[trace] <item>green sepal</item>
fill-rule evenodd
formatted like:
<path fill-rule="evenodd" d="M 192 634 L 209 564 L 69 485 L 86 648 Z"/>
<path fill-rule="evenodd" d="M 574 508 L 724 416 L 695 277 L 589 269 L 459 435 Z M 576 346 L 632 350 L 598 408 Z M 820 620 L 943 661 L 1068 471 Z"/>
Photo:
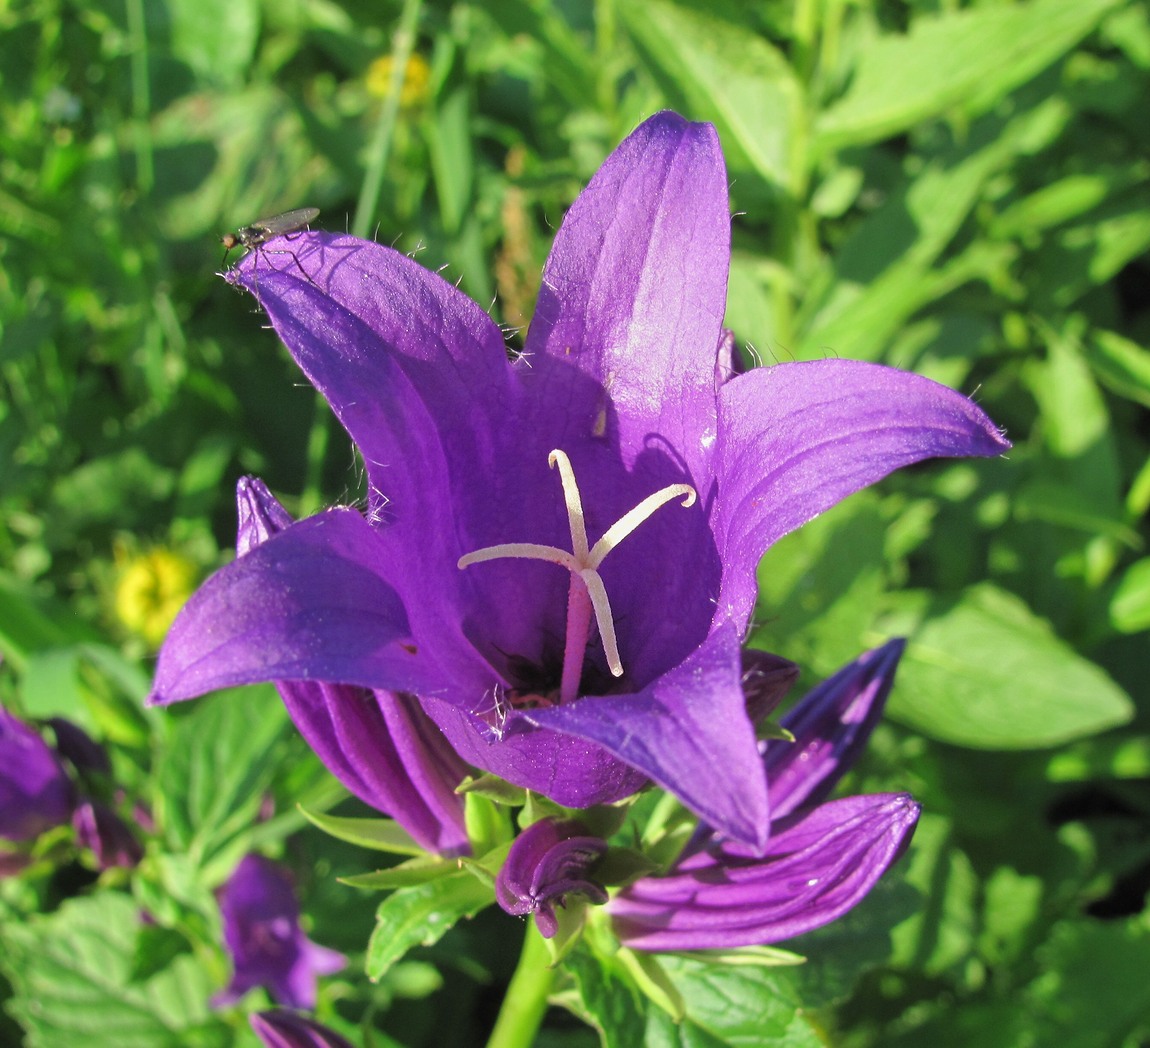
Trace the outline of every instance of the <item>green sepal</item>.
<path fill-rule="evenodd" d="M 427 853 L 395 820 L 387 819 L 341 817 L 312 812 L 300 805 L 296 805 L 302 815 L 319 829 L 340 840 L 366 848 L 400 855 L 423 856 Z"/>
<path fill-rule="evenodd" d="M 665 1012 L 677 1023 L 682 1021 L 686 1014 L 686 1003 L 655 955 L 621 947 L 615 955 L 616 959 L 629 975 L 635 984 L 648 999 Z"/>
<path fill-rule="evenodd" d="M 466 796 L 478 794 L 488 798 L 496 803 L 504 806 L 517 807 L 525 804 L 527 791 L 492 774 L 485 774 L 475 778 L 467 778 L 456 788 L 455 792 Z"/>
<path fill-rule="evenodd" d="M 338 882 L 354 887 L 375 890 L 391 890 L 426 883 L 441 877 L 458 872 L 460 868 L 459 860 L 424 856 L 400 864 L 394 867 L 369 873 L 337 878 Z"/>

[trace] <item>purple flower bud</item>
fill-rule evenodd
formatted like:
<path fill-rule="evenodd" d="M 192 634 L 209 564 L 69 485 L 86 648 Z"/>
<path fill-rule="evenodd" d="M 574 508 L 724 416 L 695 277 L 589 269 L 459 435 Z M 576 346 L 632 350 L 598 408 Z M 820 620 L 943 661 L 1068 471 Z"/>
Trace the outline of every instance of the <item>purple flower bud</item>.
<path fill-rule="evenodd" d="M 607 849 L 606 841 L 588 834 L 580 822 L 545 818 L 531 825 L 516 839 L 496 879 L 496 897 L 501 908 L 513 915 L 535 914 L 537 927 L 544 938 L 553 938 L 558 928 L 554 905 L 564 906 L 566 894 L 582 893 L 597 905 L 606 902 L 607 895 L 603 888 L 589 877 L 589 871 Z"/>
<path fill-rule="evenodd" d="M 882 794 L 831 801 L 773 825 L 767 854 L 760 859 L 746 854 L 748 849 L 731 844 L 689 856 L 666 876 L 643 878 L 622 891 L 609 905 L 615 932 L 628 947 L 657 951 L 730 948 L 771 943 L 793 937 L 833 921 L 859 903 L 904 850 L 913 833 L 921 807 L 907 794 Z"/>
<path fill-rule="evenodd" d="M 275 1009 L 251 1014 L 248 1018 L 253 1029 L 267 1048 L 354 1048 L 345 1038 L 309 1017 L 286 1009 Z"/>
<path fill-rule="evenodd" d="M 79 844 L 93 851 L 99 868 L 105 870 L 114 867 L 132 868 L 138 864 L 143 856 L 143 849 L 128 825 L 112 808 L 100 801 L 85 799 L 76 808 L 73 814 L 73 823 Z"/>
<path fill-rule="evenodd" d="M 794 735 L 796 741 L 770 740 L 764 746 L 772 820 L 781 818 L 801 806 L 814 804 L 826 797 L 859 756 L 881 716 L 906 642 L 896 639 L 857 658 L 813 690 L 782 719 L 782 725 Z"/>
<path fill-rule="evenodd" d="M 112 770 L 107 751 L 76 724 L 63 718 L 53 717 L 45 721 L 52 729 L 56 739 L 56 752 L 71 764 L 81 774 L 91 774 L 110 775 Z"/>
<path fill-rule="evenodd" d="M 643 878 L 622 890 L 609 906 L 617 936 L 628 945 L 645 951 L 723 948 L 771 943 L 798 935 L 832 921 L 860 902 L 907 846 L 921 810 L 908 794 L 879 794 L 819 803 L 857 758 L 880 715 L 904 644 L 897 640 L 861 656 L 811 692 L 782 721 L 796 741 L 769 740 L 763 745 L 772 815 L 766 852 L 702 827 L 666 875 Z"/>
<path fill-rule="evenodd" d="M 299 925 L 299 910 L 290 873 L 287 869 L 258 855 L 250 855 L 243 859 L 220 893 L 220 903 L 226 945 L 232 956 L 234 972 L 228 987 L 213 999 L 213 1005 L 220 1006 L 233 1003 L 255 986 L 265 986 L 278 1002 L 290 1007 L 310 1009 L 315 1005 L 317 976 L 330 974 L 344 967 L 347 961 L 341 954 L 317 945 L 307 938 Z"/>
<path fill-rule="evenodd" d="M 470 771 L 416 701 L 403 694 L 309 681 L 277 681 L 277 687 L 295 725 L 328 769 L 354 794 L 373 807 L 393 817 L 425 848 L 443 854 L 460 854 L 468 850 L 461 798 L 454 789 Z M 237 549 L 242 556 L 292 523 L 290 516 L 259 479 L 243 477 L 238 484 L 239 531 Z"/>
<path fill-rule="evenodd" d="M 0 707 L 0 837 L 13 841 L 24 841 L 35 837 L 45 830 L 69 822 L 74 804 L 74 790 L 66 772 L 58 758 L 37 732 Z"/>

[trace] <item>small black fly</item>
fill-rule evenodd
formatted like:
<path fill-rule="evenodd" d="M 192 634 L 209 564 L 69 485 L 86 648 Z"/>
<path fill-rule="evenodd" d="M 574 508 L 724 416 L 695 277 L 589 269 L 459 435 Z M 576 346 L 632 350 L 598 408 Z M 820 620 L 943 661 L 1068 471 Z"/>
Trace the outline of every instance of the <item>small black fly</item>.
<path fill-rule="evenodd" d="M 220 238 L 225 248 L 224 264 L 229 253 L 238 247 L 254 251 L 274 238 L 296 232 L 308 226 L 320 213 L 318 208 L 300 208 L 267 218 L 258 219 L 250 225 L 240 228 L 234 233 L 225 234 Z"/>

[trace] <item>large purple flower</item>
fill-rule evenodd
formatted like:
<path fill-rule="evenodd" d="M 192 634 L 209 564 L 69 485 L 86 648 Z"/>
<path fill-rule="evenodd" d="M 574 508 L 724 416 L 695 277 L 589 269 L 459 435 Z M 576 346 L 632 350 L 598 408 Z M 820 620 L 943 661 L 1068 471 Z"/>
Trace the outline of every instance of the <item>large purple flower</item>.
<path fill-rule="evenodd" d="M 822 802 L 858 756 L 880 715 L 904 644 L 896 640 L 857 659 L 805 697 L 782 721 L 797 741 L 771 740 L 764 744 L 772 814 L 769 843 L 764 855 L 706 829 L 698 834 L 666 875 L 638 879 L 608 904 L 614 930 L 624 943 L 638 949 L 661 951 L 724 948 L 771 943 L 799 935 L 834 920 L 859 903 L 907 846 L 918 820 L 919 807 L 908 794 L 876 794 Z"/>
<path fill-rule="evenodd" d="M 366 513 L 338 507 L 292 525 L 210 578 L 181 613 L 161 651 L 152 702 L 172 702 L 225 686 L 266 680 L 326 682 L 416 695 L 464 760 L 575 808 L 622 798 L 653 779 L 729 835 L 762 849 L 769 821 L 766 783 L 741 685 L 740 644 L 755 603 L 755 565 L 771 543 L 848 495 L 902 466 L 935 456 L 995 455 L 1009 446 L 983 413 L 963 396 L 911 373 L 842 360 L 780 364 L 729 377 L 723 328 L 730 230 L 725 168 L 714 128 L 662 112 L 639 127 L 612 155 L 569 211 L 555 240 L 523 355 L 509 363 L 500 330 L 482 309 L 442 279 L 394 250 L 347 236 L 305 232 L 252 251 L 229 277 L 255 293 L 302 369 L 327 398 L 362 453 L 369 487 Z"/>

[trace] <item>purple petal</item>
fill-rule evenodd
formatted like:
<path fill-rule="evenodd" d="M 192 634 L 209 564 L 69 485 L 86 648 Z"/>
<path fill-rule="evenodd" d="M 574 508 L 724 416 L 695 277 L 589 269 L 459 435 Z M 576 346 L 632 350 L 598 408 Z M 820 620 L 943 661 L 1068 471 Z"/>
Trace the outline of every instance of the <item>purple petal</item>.
<path fill-rule="evenodd" d="M 882 713 L 905 642 L 898 638 L 859 657 L 805 696 L 780 722 L 795 736 L 795 743 L 770 739 L 765 745 L 765 763 L 773 819 L 781 819 L 800 807 L 824 800 L 861 753 Z"/>
<path fill-rule="evenodd" d="M 399 694 L 313 682 L 279 682 L 277 686 L 295 725 L 328 769 L 353 793 L 368 804 L 396 819 L 419 844 L 431 851 L 447 855 L 463 854 L 469 849 L 461 797 L 453 791 L 471 769 L 453 752 L 446 739 L 412 698 Z"/>
<path fill-rule="evenodd" d="M 266 1048 L 352 1048 L 352 1044 L 340 1035 L 309 1017 L 286 1009 L 273 1009 L 249 1015 L 249 1023 Z"/>
<path fill-rule="evenodd" d="M 458 854 L 468 851 L 462 799 L 454 790 L 470 770 L 456 755 L 443 736 L 411 696 L 322 682 L 278 682 L 279 691 L 297 728 L 322 761 L 348 789 L 370 805 L 394 817 L 424 848 L 443 854 Z M 243 478 L 236 489 L 239 513 L 238 552 L 244 554 L 293 524 L 290 516 L 259 479 Z"/>
<path fill-rule="evenodd" d="M 904 466 L 933 457 L 998 455 L 1011 447 L 983 412 L 967 398 L 923 377 L 877 365 L 839 359 L 758 367 L 723 385 L 719 392 L 719 433 L 715 471 L 718 483 L 715 535 L 727 570 L 719 607 L 735 622 L 745 622 L 753 609 L 756 589 L 755 569 L 764 551 L 777 540 L 846 497 Z"/>
<path fill-rule="evenodd" d="M 423 707 L 464 760 L 521 787 L 535 791 L 567 807 L 580 808 L 617 801 L 638 791 L 647 784 L 648 776 L 592 741 L 536 727 L 522 711 L 490 709 L 486 716 L 474 715 L 446 701 L 422 698 Z M 577 705 L 587 701 L 594 703 L 599 699 L 581 699 Z"/>
<path fill-rule="evenodd" d="M 782 941 L 829 923 L 857 905 L 904 850 L 917 822 L 920 807 L 905 793 L 846 798 L 823 805 L 777 829 L 765 858 L 752 859 L 727 851 L 696 853 L 668 876 L 645 878 L 623 890 L 609 905 L 616 933 L 627 946 L 645 950 L 723 949 Z"/>
<path fill-rule="evenodd" d="M 670 452 L 700 484 L 707 476 L 705 450 L 715 431 L 715 371 L 725 306 L 730 252 L 730 220 L 725 166 L 715 129 L 664 111 L 644 122 L 609 157 L 571 207 L 554 241 L 525 348 L 539 414 L 564 406 L 572 439 L 599 433 L 620 448 L 627 466 L 651 442 Z M 566 373 L 573 367 L 594 380 L 594 394 L 571 400 L 579 385 Z"/>
<path fill-rule="evenodd" d="M 435 692 L 443 680 L 416 651 L 404 609 L 381 568 L 376 535 L 357 512 L 337 508 L 292 526 L 214 574 L 195 594 L 178 616 L 160 652 L 151 704 L 164 704 L 230 686 L 275 680 L 322 680 L 399 690 Z"/>
<path fill-rule="evenodd" d="M 765 844 L 768 833 L 768 801 L 762 765 L 741 685 L 741 662 L 736 629 L 725 623 L 681 664 L 635 695 L 590 697 L 569 704 L 524 712 L 524 718 L 538 725 L 597 743 L 678 796 L 685 804 L 720 831 L 758 848 Z"/>
<path fill-rule="evenodd" d="M 496 449 L 487 445 L 507 404 L 510 374 L 504 342 L 498 327 L 476 304 L 448 282 L 397 251 L 366 240 L 309 231 L 292 239 L 291 250 L 251 252 L 228 276 L 255 294 L 279 335 L 309 379 L 322 392 L 364 456 L 371 485 L 371 512 L 381 508 L 381 498 L 395 502 L 412 526 L 434 527 L 437 508 L 426 498 L 406 498 L 425 492 L 430 467 L 490 461 Z"/>
<path fill-rule="evenodd" d="M 15 841 L 29 840 L 49 828 L 67 823 L 71 816 L 74 803 L 73 787 L 60 761 L 38 733 L 0 706 L 0 838 Z"/>

